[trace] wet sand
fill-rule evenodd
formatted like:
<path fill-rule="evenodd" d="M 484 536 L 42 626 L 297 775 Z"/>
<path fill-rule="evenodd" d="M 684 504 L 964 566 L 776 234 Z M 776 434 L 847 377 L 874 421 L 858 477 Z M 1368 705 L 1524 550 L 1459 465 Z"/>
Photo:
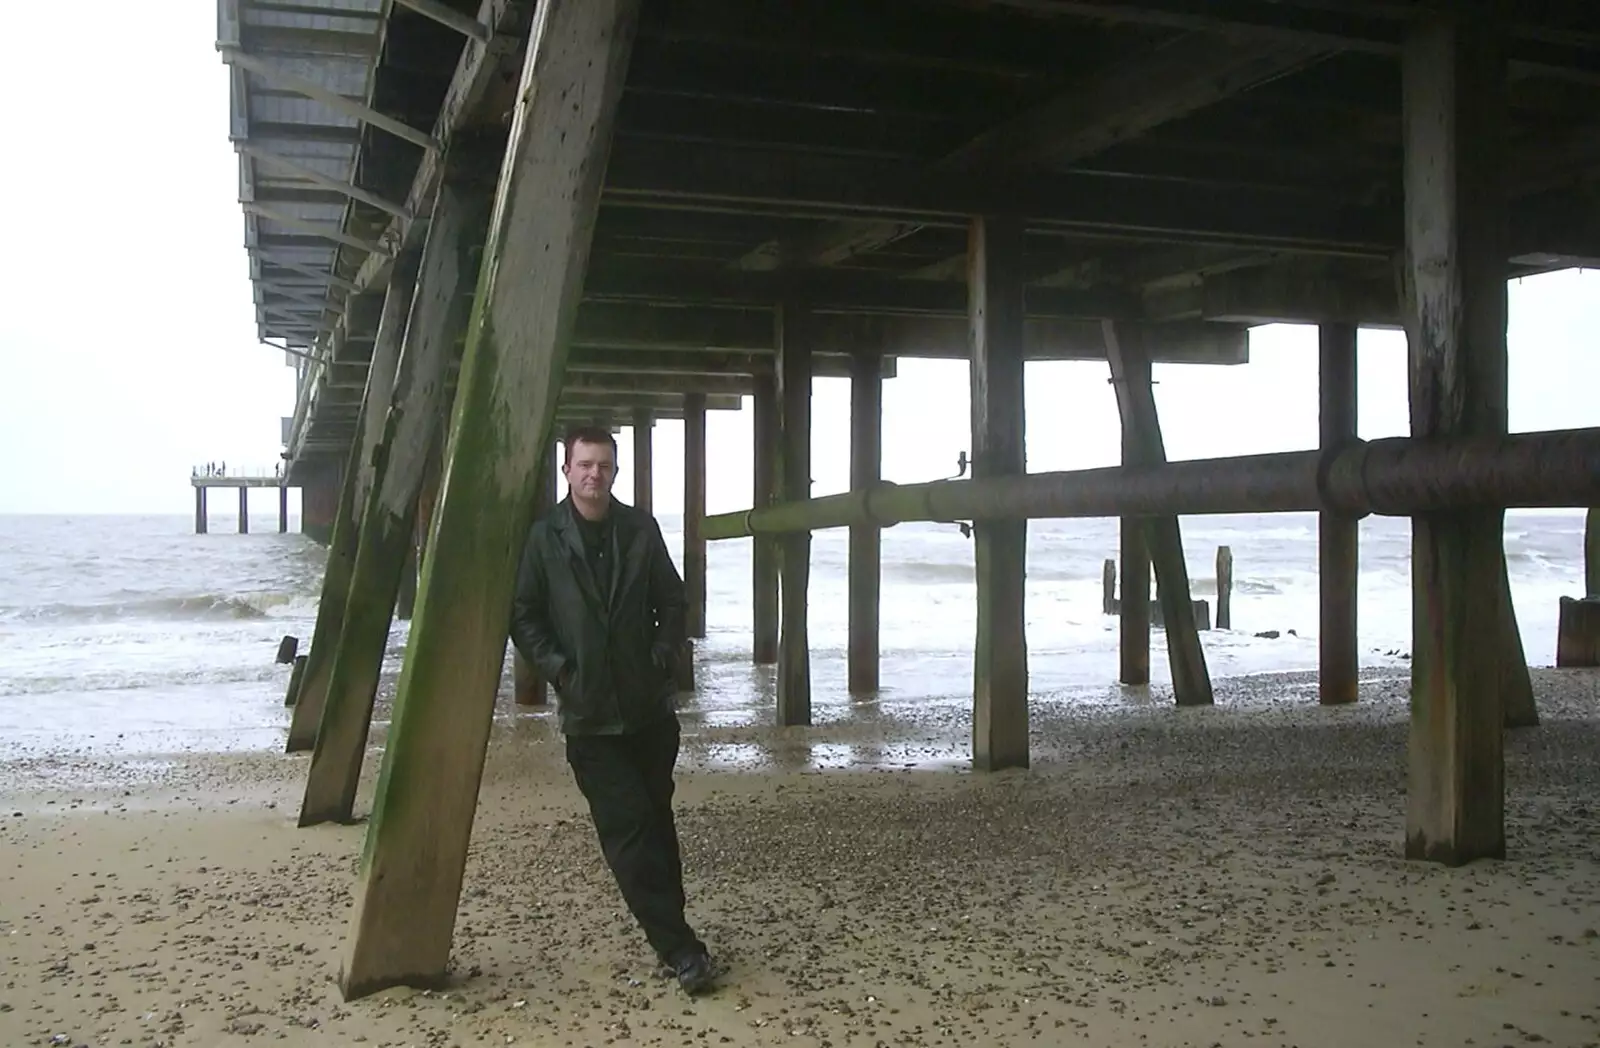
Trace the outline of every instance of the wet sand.
<path fill-rule="evenodd" d="M 812 730 L 716 725 L 688 710 L 678 800 L 692 919 L 727 969 L 720 992 L 694 1002 L 652 974 L 649 954 L 604 867 L 549 716 L 506 716 L 498 723 L 485 774 L 455 941 L 452 988 L 436 994 L 397 989 L 346 1005 L 331 982 L 341 962 L 362 827 L 294 828 L 306 759 L 269 754 L 117 759 L 38 754 L 0 766 L 0 1044 L 220 1046 L 251 1045 L 884 1045 L 1600 1045 L 1600 692 L 1595 673 L 1535 670 L 1543 726 L 1508 736 L 1508 860 L 1452 869 L 1403 860 L 1405 680 L 1371 673 L 1356 708 L 1319 709 L 1307 674 L 1218 682 L 1216 709 L 1182 710 L 1135 692 L 1084 705 L 1041 696 L 1034 709 L 1034 769 L 986 776 L 965 770 L 967 716 L 958 706 L 868 706 Z"/>

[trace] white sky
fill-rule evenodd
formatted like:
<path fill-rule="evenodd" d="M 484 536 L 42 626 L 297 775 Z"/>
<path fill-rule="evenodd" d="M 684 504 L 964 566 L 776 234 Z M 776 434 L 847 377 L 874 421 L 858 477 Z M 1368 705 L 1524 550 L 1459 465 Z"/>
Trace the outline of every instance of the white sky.
<path fill-rule="evenodd" d="M 9 161 L 0 165 L 0 200 L 7 201 L 0 265 L 0 512 L 191 512 L 190 467 L 211 460 L 270 468 L 279 450 L 279 417 L 293 412 L 293 375 L 281 355 L 256 342 L 234 155 L 227 139 L 227 82 L 215 40 L 215 0 L 166 0 L 158 23 L 149 4 L 93 0 L 74 6 L 72 22 L 95 30 L 74 36 L 73 63 L 63 67 L 47 45 L 63 31 L 62 12 L 53 4 L 11 4 L 0 43 L 0 96 L 7 97 Z M 1169 457 L 1189 458 L 1305 448 L 1317 444 L 1315 329 L 1274 325 L 1251 332 L 1252 364 L 1231 368 L 1156 366 L 1157 394 Z M 1511 425 L 1516 431 L 1600 425 L 1599 274 L 1568 271 L 1514 283 L 1511 289 Z M 951 475 L 957 453 L 969 447 L 966 365 L 960 361 L 905 361 L 885 389 L 885 476 L 904 482 Z M 1104 364 L 1059 363 L 1028 365 L 1029 467 L 1035 471 L 1115 464 L 1118 453 L 1116 411 Z M 1385 331 L 1361 332 L 1360 431 L 1369 438 L 1407 432 L 1404 335 Z M 749 505 L 750 412 L 711 415 L 708 502 L 712 513 Z M 848 383 L 838 378 L 815 381 L 813 470 L 818 494 L 848 488 Z M 656 507 L 663 513 L 682 509 L 682 424 L 664 421 L 656 429 Z M 631 491 L 628 436 L 623 432 L 619 494 Z"/>

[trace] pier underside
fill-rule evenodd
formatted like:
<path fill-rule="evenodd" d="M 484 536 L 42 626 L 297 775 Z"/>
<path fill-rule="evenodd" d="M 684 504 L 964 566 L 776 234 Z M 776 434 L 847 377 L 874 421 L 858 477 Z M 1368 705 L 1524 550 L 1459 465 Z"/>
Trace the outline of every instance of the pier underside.
<path fill-rule="evenodd" d="M 550 483 L 552 440 L 565 422 L 631 427 L 646 460 L 650 422 L 681 416 L 686 429 L 685 564 L 691 636 L 704 635 L 706 540 L 753 535 L 753 660 L 776 663 L 777 725 L 811 722 L 807 600 L 811 528 L 851 526 L 851 691 L 876 688 L 878 532 L 896 520 L 941 519 L 899 491 L 893 513 L 872 510 L 881 475 L 881 384 L 903 356 L 971 360 L 971 475 L 938 495 L 974 526 L 978 605 L 972 759 L 983 770 L 1029 764 L 1024 518 L 1054 514 L 1096 483 L 1094 512 L 1122 516 L 1124 683 L 1149 683 L 1149 574 L 1155 574 L 1179 705 L 1214 701 L 1190 603 L 1179 520 L 1213 495 L 1232 512 L 1320 509 L 1324 523 L 1324 703 L 1354 698 L 1354 520 L 1366 511 L 1414 516 L 1416 636 L 1406 853 L 1451 864 L 1504 854 L 1502 729 L 1537 722 L 1507 587 L 1500 523 L 1506 506 L 1594 504 L 1593 431 L 1525 445 L 1506 438 L 1505 280 L 1600 259 L 1600 14 L 1583 2 L 1517 5 L 1334 2 L 1131 3 L 769 0 L 370 0 L 365 8 L 219 0 L 261 337 L 278 339 L 301 373 L 287 475 L 335 470 L 342 478 L 320 618 L 298 694 L 289 749 L 315 749 L 302 823 L 348 819 L 390 614 L 408 558 L 421 559 L 415 618 L 380 773 L 342 984 L 347 996 L 441 979 L 447 963 L 493 700 L 503 664 L 515 552 Z M 1250 325 L 1277 320 L 1322 325 L 1322 448 L 1305 461 L 1168 465 L 1150 385 L 1153 364 L 1244 364 Z M 1122 417 L 1123 470 L 1060 480 L 1060 503 L 986 502 L 980 494 L 1027 492 L 1023 367 L 1027 360 L 1106 360 Z M 1354 332 L 1360 324 L 1405 328 L 1411 348 L 1412 441 L 1366 451 L 1354 447 Z M 705 412 L 740 409 L 747 394 L 756 420 L 752 513 L 705 519 Z M 852 378 L 852 511 L 810 497 L 811 378 Z M 1454 462 L 1477 479 L 1435 483 L 1415 461 Z M 1387 487 L 1365 465 L 1386 455 L 1399 460 Z"/>

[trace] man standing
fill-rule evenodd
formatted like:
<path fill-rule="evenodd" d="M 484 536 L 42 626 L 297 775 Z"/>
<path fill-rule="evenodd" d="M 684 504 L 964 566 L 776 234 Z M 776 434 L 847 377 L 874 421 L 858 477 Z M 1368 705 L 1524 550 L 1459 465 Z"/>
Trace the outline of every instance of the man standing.
<path fill-rule="evenodd" d="M 680 735 L 669 666 L 685 635 L 685 590 L 653 516 L 612 499 L 611 491 L 616 475 L 616 442 L 608 429 L 582 426 L 567 433 L 563 468 L 570 494 L 530 529 L 521 560 L 513 608 L 512 639 L 518 650 L 556 689 L 568 763 L 587 801 L 603 853 L 624 898 L 661 962 L 674 972 L 686 993 L 698 994 L 712 987 L 713 972 L 706 948 L 687 924 L 679 847 L 671 805 Z"/>

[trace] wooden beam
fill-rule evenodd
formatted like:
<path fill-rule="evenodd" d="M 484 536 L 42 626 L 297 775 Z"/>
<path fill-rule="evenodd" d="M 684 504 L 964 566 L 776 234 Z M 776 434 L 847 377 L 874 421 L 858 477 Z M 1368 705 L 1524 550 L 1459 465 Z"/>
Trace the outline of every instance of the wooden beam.
<path fill-rule="evenodd" d="M 377 448 L 391 401 L 416 274 L 416 257 L 407 253 L 385 293 L 365 389 L 362 396 L 330 542 L 313 636 L 287 736 L 286 752 L 302 752 L 313 748 L 321 721 L 350 593 L 362 524 L 370 492 L 377 479 Z"/>
<path fill-rule="evenodd" d="M 424 561 L 419 606 L 396 699 L 357 886 L 348 950 L 339 981 L 347 1000 L 397 984 L 438 986 L 444 980 L 500 671 L 517 556 L 530 522 L 581 287 L 619 97 L 626 75 L 640 0 L 543 0 L 524 66 L 465 354 L 449 444 L 443 496 Z M 466 467 L 494 461 L 493 471 Z"/>
<path fill-rule="evenodd" d="M 707 396 L 702 391 L 683 395 L 684 427 L 684 506 L 683 513 L 684 573 L 686 609 L 685 623 L 687 636 L 692 639 L 704 638 L 706 634 L 706 541 L 700 531 L 706 508 L 706 420 Z"/>
<path fill-rule="evenodd" d="M 653 432 L 655 416 L 651 408 L 639 408 L 634 411 L 632 419 L 633 441 L 633 488 L 634 506 L 645 513 L 653 515 Z"/>
<path fill-rule="evenodd" d="M 972 474 L 975 479 L 1025 473 L 1023 314 L 1023 232 L 1021 222 L 1007 217 L 986 216 L 972 221 L 970 237 L 970 311 Z M 974 664 L 973 767 L 987 772 L 1028 766 L 1028 671 L 1025 621 L 1027 520 L 977 522 L 973 528 L 977 591 L 977 631 Z"/>
<path fill-rule="evenodd" d="M 224 62 L 244 69 L 271 83 L 321 103 L 336 111 L 388 132 L 426 150 L 435 151 L 442 149 L 442 144 L 432 136 L 384 114 L 362 102 L 337 93 L 233 46 L 219 45 Z"/>
<path fill-rule="evenodd" d="M 492 37 L 492 31 L 481 22 L 461 13 L 439 0 L 394 0 L 395 3 L 411 10 L 474 40 L 481 44 L 487 43 Z"/>
<path fill-rule="evenodd" d="M 752 661 L 759 666 L 778 662 L 779 642 L 779 572 L 777 539 L 769 536 L 755 536 L 752 541 L 752 600 L 753 622 Z M 776 375 L 769 373 L 757 377 L 753 397 L 753 484 L 752 507 L 763 508 L 773 504 L 778 493 L 778 464 L 782 434 Z"/>
<path fill-rule="evenodd" d="M 778 331 L 779 345 L 777 374 L 781 432 L 781 453 L 778 482 L 782 501 L 809 500 L 811 491 L 811 363 L 813 318 L 802 303 L 786 303 L 779 311 Z M 807 615 L 811 538 L 809 532 L 796 532 L 779 538 L 780 603 L 781 609 L 776 681 L 777 724 L 782 727 L 812 724 Z"/>
<path fill-rule="evenodd" d="M 321 172 L 246 141 L 234 142 L 236 151 L 261 163 L 287 172 L 298 178 L 357 200 L 394 215 L 409 219 L 415 216 L 403 204 L 397 203 L 346 181 L 331 177 Z"/>
<path fill-rule="evenodd" d="M 871 695 L 879 691 L 880 658 L 881 528 L 856 524 L 849 529 L 848 552 L 848 624 L 847 686 L 851 695 Z M 852 356 L 850 423 L 850 486 L 852 490 L 864 490 L 881 481 L 883 383 L 875 356 L 862 353 Z"/>
<path fill-rule="evenodd" d="M 1212 688 L 1197 630 L 1178 517 L 1144 517 L 1142 525 L 1156 579 L 1157 592 L 1167 644 L 1175 700 L 1179 706 L 1210 705 L 1213 701 Z M 1104 330 L 1111 375 L 1123 424 L 1125 446 L 1136 456 L 1132 465 L 1153 466 L 1167 462 L 1150 377 L 1149 357 L 1140 342 L 1138 330 L 1106 320 Z M 1125 569 L 1122 608 L 1125 615 L 1136 598 Z"/>
<path fill-rule="evenodd" d="M 351 587 L 303 797 L 300 826 L 351 819 L 401 573 L 415 545 L 417 511 L 430 461 L 449 407 L 445 397 L 446 364 L 467 324 L 470 301 L 464 293 L 476 276 L 474 253 L 487 231 L 492 190 L 477 171 L 452 169 L 442 181 L 416 277 L 416 292 L 409 310 L 392 399 L 374 458 L 383 464 L 362 516 Z"/>
<path fill-rule="evenodd" d="M 574 386 L 586 382 L 606 383 L 615 375 L 637 376 L 642 384 L 648 384 L 652 377 L 732 379 L 739 380 L 773 375 L 776 357 L 772 348 L 723 351 L 700 349 L 665 349 L 645 347 L 586 347 L 572 350 L 567 370 L 569 380 Z M 814 376 L 819 377 L 849 377 L 849 356 L 841 353 L 814 353 Z M 883 378 L 893 378 L 898 371 L 895 357 L 878 357 Z"/>
<path fill-rule="evenodd" d="M 391 258 L 394 253 L 389 247 L 381 243 L 349 235 L 330 225 L 307 221 L 256 202 L 247 201 L 242 204 L 243 211 L 247 214 L 316 236 L 323 239 L 385 258 Z"/>
<path fill-rule="evenodd" d="M 1330 273 L 1323 267 L 1276 265 L 1204 276 L 1191 286 L 1154 288 L 1143 295 L 1144 316 L 1151 321 L 1164 322 L 1179 320 L 1221 321 L 1253 325 L 1273 323 L 1310 323 L 1395 328 L 1403 326 L 1402 310 L 1392 273 L 1380 278 Z"/>
<path fill-rule="evenodd" d="M 1407 228 L 1405 266 L 1408 313 L 1411 426 L 1413 437 L 1507 432 L 1507 291 L 1503 275 L 1506 66 L 1500 27 L 1487 20 L 1465 16 L 1428 22 L 1408 39 L 1403 57 Z M 1413 651 L 1406 856 L 1453 865 L 1505 855 L 1502 691 L 1513 671 L 1505 638 L 1503 510 L 1487 510 L 1413 519 Z"/>
<path fill-rule="evenodd" d="M 1359 655 L 1357 621 L 1359 569 L 1359 523 L 1356 519 L 1326 510 L 1319 513 L 1318 532 L 1319 560 L 1319 694 L 1322 705 L 1354 703 L 1358 696 Z M 1320 447 L 1326 451 L 1343 446 L 1357 437 L 1357 327 L 1352 324 L 1324 324 L 1319 327 L 1319 413 Z"/>
<path fill-rule="evenodd" d="M 938 171 L 986 171 L 1040 167 L 1068 168 L 1083 159 L 1311 61 L 1325 53 L 1319 46 L 1254 39 L 1225 41 L 1201 35 L 1170 42 L 1139 61 L 1119 55 L 1052 98 L 984 132 L 942 157 L 933 167 Z M 831 265 L 897 240 L 908 233 L 908 222 L 890 221 L 870 223 L 840 223 L 792 244 L 763 244 L 737 263 L 742 268 L 769 268 L 776 265 Z"/>

